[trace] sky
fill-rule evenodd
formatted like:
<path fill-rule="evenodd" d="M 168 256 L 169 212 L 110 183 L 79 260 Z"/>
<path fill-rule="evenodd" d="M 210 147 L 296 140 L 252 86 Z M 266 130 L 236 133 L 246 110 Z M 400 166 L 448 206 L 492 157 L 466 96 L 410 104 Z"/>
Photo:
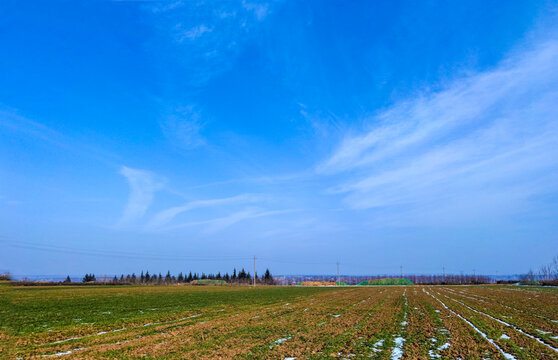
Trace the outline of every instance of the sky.
<path fill-rule="evenodd" d="M 275 274 L 334 274 L 339 261 L 342 274 L 398 274 L 402 265 L 404 273 L 454 273 L 515 274 L 546 264 L 558 253 L 558 4 L 554 1 L 147 1 L 5 1 L 0 2 L 0 268 L 16 275 L 114 274 L 138 272 L 222 272 L 243 267 L 252 271 L 254 255 L 259 273 L 268 268 Z"/>

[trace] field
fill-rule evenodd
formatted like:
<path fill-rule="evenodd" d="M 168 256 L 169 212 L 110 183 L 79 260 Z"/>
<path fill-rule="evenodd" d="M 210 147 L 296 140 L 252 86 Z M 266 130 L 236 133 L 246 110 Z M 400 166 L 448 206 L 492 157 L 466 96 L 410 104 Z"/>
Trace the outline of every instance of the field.
<path fill-rule="evenodd" d="M 25 358 L 101 358 L 120 359 L 143 358 L 224 359 L 324 359 L 329 358 L 368 359 L 558 359 L 558 292 L 554 289 L 487 286 L 434 286 L 314 287 L 204 287 L 174 286 L 22 287 L 0 286 L 0 357 L 8 359 Z"/>

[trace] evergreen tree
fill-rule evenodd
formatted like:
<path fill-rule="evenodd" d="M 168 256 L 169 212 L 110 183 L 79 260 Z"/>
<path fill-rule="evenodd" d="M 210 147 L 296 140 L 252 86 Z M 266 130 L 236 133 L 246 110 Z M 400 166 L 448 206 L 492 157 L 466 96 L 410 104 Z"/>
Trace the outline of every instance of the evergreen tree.
<path fill-rule="evenodd" d="M 181 283 L 184 282 L 184 277 L 182 272 L 180 272 L 178 276 L 177 281 Z"/>
<path fill-rule="evenodd" d="M 233 272 L 233 273 L 231 277 L 231 281 L 232 279 L 233 281 L 237 279 L 236 267 L 235 269 L 234 267 Z"/>
<path fill-rule="evenodd" d="M 135 274 L 136 273 L 132 273 L 132 275 L 130 279 L 130 280 L 132 283 L 136 283 L 137 282 L 137 278 Z"/>
<path fill-rule="evenodd" d="M 216 276 L 217 281 L 218 280 L 222 279 L 221 274 L 219 271 Z"/>
<path fill-rule="evenodd" d="M 190 270 L 187 280 L 189 282 L 193 281 L 193 276 L 191 271 Z"/>
<path fill-rule="evenodd" d="M 242 281 L 243 280 L 246 278 L 246 273 L 243 267 L 240 272 L 238 274 L 238 279 Z"/>
<path fill-rule="evenodd" d="M 149 282 L 151 278 L 150 277 L 149 271 L 146 271 L 144 282 L 147 283 Z"/>
<path fill-rule="evenodd" d="M 86 274 L 82 280 L 82 282 L 86 283 L 88 282 L 92 282 L 96 281 L 96 278 L 94 274 Z"/>
<path fill-rule="evenodd" d="M 113 283 L 117 283 L 118 281 L 118 279 L 116 275 L 115 275 L 112 280 Z"/>
<path fill-rule="evenodd" d="M 140 282 L 143 283 L 145 282 L 145 276 L 143 272 L 143 269 L 140 276 Z"/>
<path fill-rule="evenodd" d="M 264 276 L 265 283 L 269 284 L 273 284 L 274 281 L 272 276 L 269 270 L 270 269 L 266 269 Z"/>
<path fill-rule="evenodd" d="M 124 283 L 124 276 L 125 275 L 121 274 L 120 281 L 122 283 Z"/>
<path fill-rule="evenodd" d="M 165 281 L 166 283 L 170 283 L 171 282 L 171 278 L 170 271 L 168 271 L 165 277 Z"/>
<path fill-rule="evenodd" d="M 64 283 L 71 283 L 71 278 L 70 280 L 69 274 L 64 281 Z"/>

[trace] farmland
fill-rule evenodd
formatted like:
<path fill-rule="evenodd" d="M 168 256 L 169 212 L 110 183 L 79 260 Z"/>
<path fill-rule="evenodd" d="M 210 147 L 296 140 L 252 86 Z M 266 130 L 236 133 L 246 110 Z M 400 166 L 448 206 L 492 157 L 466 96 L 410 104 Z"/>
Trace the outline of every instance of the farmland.
<path fill-rule="evenodd" d="M 558 359 L 558 292 L 554 289 L 484 286 L 391 286 L 351 287 L 242 287 L 144 286 L 22 287 L 0 286 L 0 357 L 9 359 L 22 358 L 167 358 L 312 359 L 340 358 L 361 359 Z"/>

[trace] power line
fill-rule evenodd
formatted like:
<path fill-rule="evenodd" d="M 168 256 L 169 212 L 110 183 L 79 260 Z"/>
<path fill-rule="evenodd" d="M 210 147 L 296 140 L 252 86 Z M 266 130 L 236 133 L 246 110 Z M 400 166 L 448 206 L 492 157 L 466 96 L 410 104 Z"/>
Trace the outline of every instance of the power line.
<path fill-rule="evenodd" d="M 109 257 L 148 260 L 181 261 L 198 261 L 202 262 L 234 260 L 249 260 L 249 257 L 229 256 L 198 256 L 194 255 L 186 256 L 174 256 L 162 254 L 142 254 L 118 251 L 110 250 L 112 251 L 93 249 L 84 249 L 34 243 L 26 242 L 13 242 L 2 240 L 0 242 L 12 247 L 34 250 L 81 255 L 100 257 Z"/>

